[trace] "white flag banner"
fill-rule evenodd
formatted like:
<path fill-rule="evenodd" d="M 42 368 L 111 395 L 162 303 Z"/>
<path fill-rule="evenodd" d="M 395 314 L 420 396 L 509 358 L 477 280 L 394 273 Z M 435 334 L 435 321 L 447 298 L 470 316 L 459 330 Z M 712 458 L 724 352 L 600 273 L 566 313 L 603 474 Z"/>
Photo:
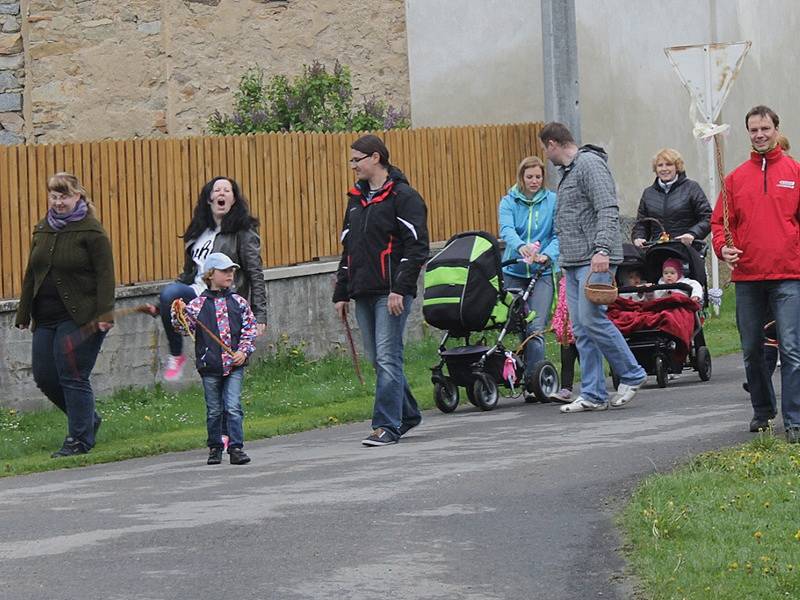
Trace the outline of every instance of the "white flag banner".
<path fill-rule="evenodd" d="M 715 43 L 665 48 L 665 52 L 670 62 L 692 97 L 691 118 L 695 125 L 694 137 L 707 138 L 723 131 L 728 127 L 714 124 L 729 93 L 733 83 L 741 68 L 743 61 L 751 46 L 751 41 L 729 43 Z"/>

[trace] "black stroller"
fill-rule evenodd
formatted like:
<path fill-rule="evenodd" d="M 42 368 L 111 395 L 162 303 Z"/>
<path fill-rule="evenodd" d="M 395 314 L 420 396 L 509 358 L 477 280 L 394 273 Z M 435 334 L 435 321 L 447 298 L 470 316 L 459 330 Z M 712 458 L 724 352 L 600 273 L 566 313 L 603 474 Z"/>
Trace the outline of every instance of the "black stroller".
<path fill-rule="evenodd" d="M 663 240 L 646 244 L 644 253 L 632 244 L 623 244 L 624 259 L 617 271 L 617 281 L 620 293 L 679 289 L 688 293 L 692 290 L 688 285 L 680 283 L 657 285 L 664 261 L 670 258 L 677 258 L 682 262 L 685 274 L 700 283 L 703 289 L 703 307 L 707 306 L 708 298 L 704 257 L 706 246 L 702 246 L 699 252 L 694 246 L 688 247 L 679 241 Z M 694 313 L 694 328 L 689 349 L 684 358 L 683 353 L 675 351 L 684 342 L 674 336 L 658 329 L 643 329 L 632 332 L 624 337 L 636 359 L 649 375 L 655 375 L 659 387 L 666 387 L 670 374 L 679 374 L 685 369 L 694 369 L 702 381 L 707 381 L 711 378 L 712 366 L 711 355 L 706 345 L 703 329 L 704 316 L 701 310 Z M 633 269 L 641 271 L 646 281 L 655 284 L 648 287 L 624 287 L 625 276 Z M 612 372 L 612 380 L 615 390 L 619 384 L 619 378 Z"/>
<path fill-rule="evenodd" d="M 545 360 L 537 363 L 531 377 L 523 381 L 525 366 L 523 359 L 514 351 L 504 345 L 507 334 L 512 333 L 525 337 L 526 326 L 536 316 L 528 311 L 526 301 L 538 277 L 535 273 L 526 290 L 513 290 L 504 288 L 502 267 L 501 254 L 497 239 L 485 232 L 465 232 L 452 237 L 443 249 L 427 263 L 424 278 L 423 316 L 428 324 L 446 331 L 439 345 L 440 362 L 431 369 L 435 403 L 442 412 L 451 413 L 459 404 L 459 386 L 465 387 L 469 401 L 483 410 L 491 410 L 498 405 L 500 386 L 510 389 L 512 397 L 521 394 L 523 387 L 541 401 L 549 402 L 549 396 L 558 390 L 559 377 L 555 365 Z M 446 343 L 450 337 L 464 338 L 464 345 L 447 349 Z M 500 330 L 494 343 L 487 342 L 487 333 Z M 471 335 L 484 333 L 476 345 L 470 343 Z"/>

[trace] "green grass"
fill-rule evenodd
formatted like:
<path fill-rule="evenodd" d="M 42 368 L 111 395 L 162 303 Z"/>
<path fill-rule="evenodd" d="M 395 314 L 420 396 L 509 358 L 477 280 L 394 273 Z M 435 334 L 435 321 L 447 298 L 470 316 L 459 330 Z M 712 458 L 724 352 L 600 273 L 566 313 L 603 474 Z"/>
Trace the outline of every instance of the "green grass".
<path fill-rule="evenodd" d="M 65 418 L 59 411 L 42 411 L 23 413 L 0 409 L 0 476 L 26 473 L 115 461 L 167 452 L 203 448 L 205 441 L 205 406 L 201 389 L 197 386 L 177 392 L 158 386 L 148 389 L 127 389 L 98 400 L 98 409 L 104 418 L 95 449 L 87 455 L 55 460 L 48 455 L 59 447 L 65 434 Z M 367 384 L 363 388 L 357 383 L 349 357 L 345 355 L 330 356 L 319 360 L 305 360 L 301 347 L 289 347 L 284 339 L 275 355 L 248 367 L 242 397 L 245 414 L 245 439 L 251 440 L 371 418 L 375 374 L 361 362 Z M 408 344 L 406 352 L 406 373 L 411 387 L 423 408 L 433 407 L 430 367 L 437 361 L 438 331 L 420 341 Z M 738 338 L 729 307 L 720 318 L 708 320 L 706 327 L 708 342 L 714 354 L 738 350 Z M 547 358 L 559 364 L 559 346 L 550 338 L 547 345 Z"/>
<path fill-rule="evenodd" d="M 741 447 L 703 454 L 670 474 L 652 476 L 640 484 L 620 518 L 626 538 L 626 553 L 641 587 L 639 597 L 651 599 L 769 599 L 800 598 L 800 445 L 789 445 L 768 431 Z M 715 356 L 740 349 L 733 316 L 735 309 L 733 294 L 729 294 L 721 318 L 709 320 L 705 328 L 708 343 Z"/>
<path fill-rule="evenodd" d="M 0 410 L 0 476 L 11 475 L 115 461 L 167 452 L 203 447 L 205 443 L 205 405 L 199 384 L 175 393 L 159 385 L 149 389 L 127 389 L 98 400 L 98 411 L 104 416 L 96 448 L 89 454 L 55 460 L 48 455 L 60 446 L 65 434 L 65 418 L 59 411 L 21 412 Z M 247 369 L 242 397 L 245 414 L 245 440 L 251 440 L 365 419 L 371 417 L 375 375 L 362 364 L 366 381 L 364 388 L 356 380 L 350 358 L 341 354 L 314 361 L 305 359 L 301 348 L 291 348 L 283 346 L 276 356 L 258 362 Z M 407 376 L 425 409 L 433 406 L 429 369 L 436 354 L 436 342 L 431 338 L 409 345 Z"/>
<path fill-rule="evenodd" d="M 769 599 L 800 598 L 800 446 L 787 444 L 767 433 L 740 448 L 701 455 L 673 474 L 651 477 L 641 484 L 621 518 L 627 537 L 627 555 L 642 586 L 641 597 L 656 599 Z"/>

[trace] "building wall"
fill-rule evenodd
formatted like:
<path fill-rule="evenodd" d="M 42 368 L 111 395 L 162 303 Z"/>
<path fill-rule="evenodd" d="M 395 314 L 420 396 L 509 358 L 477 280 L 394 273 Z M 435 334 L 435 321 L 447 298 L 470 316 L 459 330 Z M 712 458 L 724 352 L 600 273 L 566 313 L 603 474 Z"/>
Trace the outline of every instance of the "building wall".
<path fill-rule="evenodd" d="M 616 179 L 623 213 L 634 215 L 643 188 L 653 182 L 650 159 L 661 147 L 675 147 L 685 156 L 688 174 L 707 189 L 707 147 L 692 137 L 689 115 L 689 97 L 663 52 L 664 47 L 717 41 L 753 41 L 753 45 L 720 117 L 733 126 L 726 142 L 725 162 L 728 169 L 746 159 L 750 147 L 741 118 L 752 105 L 764 103 L 773 107 L 783 119 L 781 130 L 800 145 L 800 117 L 793 114 L 800 83 L 794 76 L 794 58 L 800 46 L 796 33 L 800 19 L 800 7 L 792 0 L 676 0 L 670 2 L 615 0 L 575 0 L 579 62 L 582 140 L 606 147 Z M 540 2 L 520 0 L 488 0 L 484 2 L 465 2 L 458 0 L 406 0 L 412 116 L 414 126 L 513 122 L 544 119 Z"/>
<path fill-rule="evenodd" d="M 376 0 L 368 5 L 351 0 L 46 0 L 21 0 L 25 57 L 25 137 L 28 142 L 48 142 L 143 136 L 201 134 L 209 115 L 216 109 L 229 113 L 239 78 L 248 67 L 259 65 L 268 74 L 299 75 L 302 66 L 318 59 L 331 68 L 336 59 L 351 68 L 356 97 L 376 95 L 395 105 L 409 106 L 405 19 L 403 0 Z"/>

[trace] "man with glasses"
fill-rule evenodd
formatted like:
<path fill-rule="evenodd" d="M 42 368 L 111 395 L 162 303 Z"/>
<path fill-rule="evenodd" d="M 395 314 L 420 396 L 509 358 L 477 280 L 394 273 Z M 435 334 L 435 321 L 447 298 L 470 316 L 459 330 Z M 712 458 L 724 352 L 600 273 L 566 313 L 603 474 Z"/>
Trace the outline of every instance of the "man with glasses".
<path fill-rule="evenodd" d="M 420 423 L 422 418 L 413 395 L 406 380 L 403 367 L 403 332 L 416 293 L 419 273 L 429 254 L 426 206 L 422 198 L 409 184 L 403 173 L 389 162 L 389 152 L 382 140 L 375 135 L 364 135 L 351 144 L 349 163 L 357 180 L 350 192 L 341 235 L 343 251 L 338 270 L 333 298 L 338 316 L 346 320 L 350 298 L 355 300 L 357 321 L 361 330 L 366 356 L 376 369 L 376 385 L 371 434 L 362 441 L 363 445 L 374 447 L 397 443 L 402 435 Z"/>

